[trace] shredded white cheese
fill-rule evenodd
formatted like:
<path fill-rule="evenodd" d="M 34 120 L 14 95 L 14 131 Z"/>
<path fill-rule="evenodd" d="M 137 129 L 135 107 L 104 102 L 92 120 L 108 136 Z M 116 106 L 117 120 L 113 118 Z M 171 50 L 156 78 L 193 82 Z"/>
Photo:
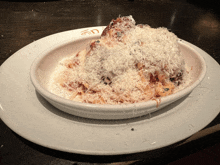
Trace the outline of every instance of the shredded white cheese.
<path fill-rule="evenodd" d="M 184 83 L 185 69 L 185 65 L 183 57 L 178 46 L 178 39 L 176 35 L 170 32 L 165 28 L 152 28 L 147 25 L 135 25 L 135 22 L 131 15 L 130 16 L 111 21 L 104 34 L 99 40 L 90 42 L 95 45 L 91 50 L 85 50 L 77 54 L 70 58 L 62 60 L 56 70 L 51 77 L 50 90 L 51 92 L 68 99 L 90 103 L 108 104 L 131 103 L 146 101 L 158 97 L 168 95 L 176 92 L 172 89 L 177 87 L 180 83 Z M 162 91 L 162 95 L 161 93 L 157 91 Z"/>

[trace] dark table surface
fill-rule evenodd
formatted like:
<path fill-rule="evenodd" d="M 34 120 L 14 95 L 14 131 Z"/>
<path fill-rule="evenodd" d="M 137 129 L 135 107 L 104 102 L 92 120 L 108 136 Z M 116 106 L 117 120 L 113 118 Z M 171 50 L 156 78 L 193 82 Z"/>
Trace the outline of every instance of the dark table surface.
<path fill-rule="evenodd" d="M 200 1 L 198 0 L 95 0 L 67 0 L 65 1 L 37 1 L 33 2 L 27 1 L 0 1 L 0 65 L 21 48 L 43 37 L 56 33 L 64 31 L 86 27 L 100 26 L 107 25 L 113 18 L 117 18 L 120 15 L 125 16 L 132 15 L 137 23 L 149 24 L 152 27 L 165 27 L 176 34 L 178 37 L 191 43 L 202 49 L 214 58 L 220 64 L 220 24 L 219 1 L 209 0 Z M 219 143 L 220 135 L 220 114 L 215 119 L 199 132 L 192 136 L 176 144 L 153 151 L 124 155 L 106 156 L 83 155 L 58 151 L 40 146 L 25 139 L 15 133 L 0 120 L 0 164 L 5 165 L 9 165 L 13 164 L 20 165 L 41 165 L 70 165 L 77 164 L 81 165 L 94 164 L 167 164 L 183 157 Z"/>

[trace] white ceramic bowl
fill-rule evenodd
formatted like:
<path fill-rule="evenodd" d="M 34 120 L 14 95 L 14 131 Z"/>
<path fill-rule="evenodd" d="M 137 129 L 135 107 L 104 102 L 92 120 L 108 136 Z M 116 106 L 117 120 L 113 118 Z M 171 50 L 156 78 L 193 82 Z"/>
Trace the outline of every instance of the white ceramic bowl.
<path fill-rule="evenodd" d="M 70 41 L 66 41 L 50 47 L 44 52 L 39 55 L 33 63 L 31 67 L 30 74 L 31 80 L 38 93 L 54 106 L 62 111 L 66 112 L 70 114 L 82 117 L 90 118 L 95 119 L 123 119 L 132 118 L 148 114 L 158 110 L 174 102 L 190 93 L 203 79 L 205 75 L 206 71 L 206 65 L 204 60 L 200 54 L 194 50 L 189 46 L 180 40 L 179 43 L 180 48 L 184 56 L 186 64 L 190 67 L 193 66 L 193 68 L 191 71 L 191 76 L 192 82 L 182 90 L 174 94 L 161 98 L 161 102 L 158 108 L 156 101 L 151 100 L 143 103 L 128 104 L 116 105 L 101 105 L 85 103 L 77 102 L 65 99 L 48 91 L 47 83 L 48 84 L 51 73 L 53 72 L 59 61 L 63 58 L 71 55 L 86 47 L 90 40 L 94 39 L 99 37 L 99 35 L 91 35 L 83 36 L 81 35 Z"/>

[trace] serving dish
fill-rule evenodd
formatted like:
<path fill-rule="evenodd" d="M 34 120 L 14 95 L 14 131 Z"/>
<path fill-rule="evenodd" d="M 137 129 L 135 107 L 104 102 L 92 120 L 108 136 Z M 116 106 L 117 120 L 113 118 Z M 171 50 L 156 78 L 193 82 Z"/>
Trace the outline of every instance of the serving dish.
<path fill-rule="evenodd" d="M 91 28 L 73 30 L 55 34 L 36 41 L 26 46 L 9 57 L 0 67 L 0 118 L 10 129 L 22 137 L 32 142 L 45 147 L 66 152 L 93 155 L 110 155 L 127 154 L 148 151 L 156 149 L 170 145 L 180 141 L 194 134 L 209 124 L 219 113 L 220 101 L 219 103 L 220 93 L 220 66 L 213 58 L 201 49 L 194 45 L 182 40 L 182 42 L 197 51 L 206 61 L 207 71 L 203 80 L 193 91 L 184 97 L 158 111 L 150 114 L 135 118 L 120 120 L 98 120 L 83 118 L 65 113 L 59 110 L 46 101 L 34 88 L 30 79 L 29 70 L 33 62 L 41 52 L 45 51 L 51 46 L 70 40 L 74 40 L 76 36 L 80 35 L 85 32 L 89 32 L 94 29 L 101 31 L 104 27 L 93 27 Z M 84 35 L 97 35 L 91 32 Z"/>
<path fill-rule="evenodd" d="M 206 71 L 206 65 L 204 60 L 202 56 L 196 51 L 186 44 L 179 40 L 180 49 L 184 57 L 186 63 L 189 68 L 192 68 L 189 73 L 191 81 L 189 84 L 185 85 L 184 89 L 178 92 L 168 96 L 163 97 L 157 100 L 152 100 L 142 103 L 129 104 L 115 105 L 106 105 L 83 103 L 65 99 L 50 92 L 48 88 L 51 74 L 53 73 L 60 60 L 67 57 L 71 56 L 84 49 L 88 45 L 90 40 L 100 37 L 100 33 L 98 33 L 94 35 L 77 35 L 77 39 L 64 41 L 49 47 L 36 58 L 32 64 L 30 74 L 32 82 L 38 93 L 54 106 L 59 109 L 70 114 L 82 117 L 90 118 L 95 119 L 106 119 L 111 120 L 120 119 L 124 119 L 137 117 L 151 113 L 160 109 L 185 96 L 191 92 L 203 79 L 205 75 Z"/>

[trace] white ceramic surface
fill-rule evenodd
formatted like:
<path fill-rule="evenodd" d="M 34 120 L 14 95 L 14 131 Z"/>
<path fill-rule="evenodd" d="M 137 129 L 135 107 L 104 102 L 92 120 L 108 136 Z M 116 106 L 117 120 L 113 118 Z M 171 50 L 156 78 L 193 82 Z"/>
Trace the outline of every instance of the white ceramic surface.
<path fill-rule="evenodd" d="M 31 70 L 31 79 L 38 93 L 44 97 L 48 101 L 57 108 L 65 112 L 82 117 L 90 118 L 95 119 L 124 119 L 137 117 L 151 113 L 158 110 L 183 97 L 190 93 L 203 79 L 205 75 L 206 69 L 206 65 L 204 60 L 201 55 L 183 42 L 179 41 L 180 48 L 183 54 L 186 63 L 190 68 L 193 67 L 193 68 L 190 72 L 190 77 L 192 82 L 188 85 L 182 90 L 174 94 L 164 97 L 162 97 L 159 106 L 156 105 L 158 104 L 155 100 L 151 100 L 143 103 L 128 104 L 120 105 L 101 105 L 77 102 L 65 99 L 56 95 L 52 94 L 48 89 L 48 84 L 50 79 L 51 73 L 53 73 L 60 60 L 64 58 L 74 54 L 82 50 L 88 45 L 90 40 L 99 37 L 101 32 L 99 29 L 100 33 L 96 34 L 85 36 L 80 33 L 74 36 L 78 39 L 67 40 L 54 45 L 47 48 L 44 52 L 40 54 L 33 63 Z"/>
<path fill-rule="evenodd" d="M 107 121 L 87 119 L 67 114 L 55 108 L 36 92 L 31 82 L 29 75 L 29 70 L 33 61 L 41 52 L 45 51 L 48 47 L 58 43 L 72 40 L 76 34 L 90 31 L 90 27 L 85 29 L 68 31 L 56 34 L 43 38 L 28 45 L 17 52 L 5 61 L 0 68 L 0 116 L 2 121 L 15 132 L 26 139 L 35 143 L 49 148 L 74 153 L 100 155 L 111 155 L 133 153 L 152 150 L 172 144 L 188 137 L 200 130 L 210 123 L 218 114 L 220 110 L 220 90 L 219 86 L 220 82 L 220 68 L 218 63 L 210 56 L 202 50 L 195 46 L 185 41 L 181 41 L 199 52 L 206 61 L 207 71 L 204 80 L 189 94 L 181 99 L 158 111 L 151 114 L 136 118 L 124 120 Z M 97 29 L 102 29 L 102 27 L 97 27 Z"/>

